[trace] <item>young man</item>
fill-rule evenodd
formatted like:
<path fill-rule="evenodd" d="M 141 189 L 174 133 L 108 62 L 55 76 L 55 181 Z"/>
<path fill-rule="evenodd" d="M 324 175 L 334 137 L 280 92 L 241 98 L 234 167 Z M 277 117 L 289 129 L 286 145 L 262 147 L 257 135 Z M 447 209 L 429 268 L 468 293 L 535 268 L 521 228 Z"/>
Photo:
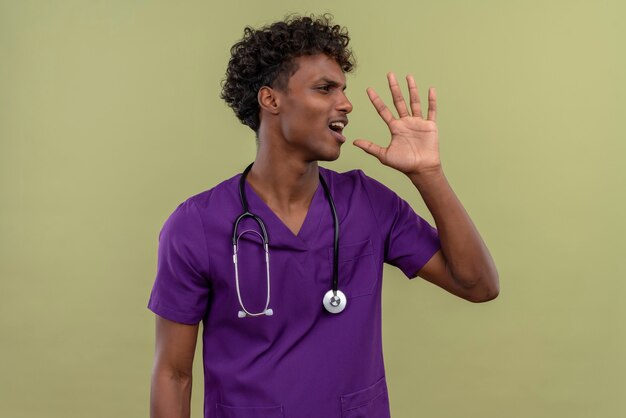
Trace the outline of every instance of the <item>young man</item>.
<path fill-rule="evenodd" d="M 257 156 L 251 167 L 209 190 L 191 197 L 179 205 L 165 223 L 160 234 L 158 270 L 148 307 L 156 313 L 156 350 L 151 393 L 151 417 L 189 417 L 193 358 L 199 322 L 203 321 L 204 416 L 222 418 L 291 418 L 390 417 L 382 353 L 381 312 L 382 263 L 398 266 L 409 278 L 421 277 L 462 298 L 478 303 L 497 297 L 499 287 L 496 269 L 486 246 L 446 180 L 439 160 L 435 90 L 429 89 L 427 116 L 424 120 L 415 80 L 408 75 L 409 101 L 407 106 L 393 73 L 387 76 L 398 118 L 394 116 L 371 88 L 366 93 L 391 132 L 391 142 L 384 148 L 362 139 L 353 143 L 388 166 L 404 173 L 422 196 L 438 227 L 434 229 L 391 190 L 357 170 L 341 174 L 318 166 L 318 162 L 338 159 L 352 105 L 345 94 L 345 74 L 354 68 L 346 31 L 326 18 L 293 17 L 258 30 L 246 28 L 244 38 L 233 47 L 222 96 L 242 121 L 257 133 Z"/>

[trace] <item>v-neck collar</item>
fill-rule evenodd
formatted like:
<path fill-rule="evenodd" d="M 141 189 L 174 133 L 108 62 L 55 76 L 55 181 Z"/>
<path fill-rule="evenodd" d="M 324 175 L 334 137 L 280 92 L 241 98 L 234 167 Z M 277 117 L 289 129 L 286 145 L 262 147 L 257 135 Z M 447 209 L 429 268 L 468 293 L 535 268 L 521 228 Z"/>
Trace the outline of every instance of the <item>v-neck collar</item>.
<path fill-rule="evenodd" d="M 323 187 L 319 184 L 314 194 L 302 225 L 296 236 L 286 225 L 257 194 L 247 181 L 245 183 L 245 189 L 250 212 L 260 217 L 266 225 L 269 241 L 270 248 L 288 248 L 307 252 L 311 243 L 315 240 L 322 216 L 331 216 L 329 207 L 324 194 Z"/>

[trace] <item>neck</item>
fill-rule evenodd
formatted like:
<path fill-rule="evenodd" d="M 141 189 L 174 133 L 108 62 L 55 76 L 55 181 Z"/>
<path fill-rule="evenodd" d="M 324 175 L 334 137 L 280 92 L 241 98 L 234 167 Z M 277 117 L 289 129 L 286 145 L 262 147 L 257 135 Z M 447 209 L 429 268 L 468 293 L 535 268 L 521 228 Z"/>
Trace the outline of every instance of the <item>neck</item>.
<path fill-rule="evenodd" d="M 319 169 L 317 161 L 305 162 L 290 156 L 283 155 L 279 152 L 272 152 L 266 146 L 260 145 L 253 166 L 248 175 L 247 181 L 259 196 L 271 207 L 286 213 L 306 207 L 308 207 L 319 184 Z"/>

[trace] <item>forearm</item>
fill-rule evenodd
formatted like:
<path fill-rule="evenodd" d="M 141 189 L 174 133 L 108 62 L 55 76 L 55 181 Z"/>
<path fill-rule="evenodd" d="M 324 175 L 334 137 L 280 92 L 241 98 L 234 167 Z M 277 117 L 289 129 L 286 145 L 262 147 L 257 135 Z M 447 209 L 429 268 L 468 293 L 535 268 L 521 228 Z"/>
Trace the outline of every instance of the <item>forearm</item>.
<path fill-rule="evenodd" d="M 153 372 L 151 384 L 150 409 L 150 418 L 190 418 L 190 408 L 192 385 L 192 377 L 176 377 L 166 373 Z"/>
<path fill-rule="evenodd" d="M 492 258 L 478 231 L 448 182 L 441 168 L 418 174 L 407 175 L 418 190 L 434 219 L 439 235 L 443 254 L 454 278 L 462 287 L 471 288 L 478 286 L 485 289 L 490 293 L 498 293 L 499 283 L 498 274 Z"/>

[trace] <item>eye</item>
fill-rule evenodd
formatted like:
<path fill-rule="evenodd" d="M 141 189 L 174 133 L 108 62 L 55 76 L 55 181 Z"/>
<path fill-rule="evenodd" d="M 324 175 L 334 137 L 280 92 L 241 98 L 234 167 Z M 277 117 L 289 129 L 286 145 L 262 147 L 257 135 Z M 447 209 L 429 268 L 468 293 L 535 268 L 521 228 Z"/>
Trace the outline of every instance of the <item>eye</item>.
<path fill-rule="evenodd" d="M 326 92 L 330 91 L 331 87 L 331 86 L 327 84 L 325 85 L 320 86 L 319 85 L 318 90 L 322 90 L 322 91 Z"/>

